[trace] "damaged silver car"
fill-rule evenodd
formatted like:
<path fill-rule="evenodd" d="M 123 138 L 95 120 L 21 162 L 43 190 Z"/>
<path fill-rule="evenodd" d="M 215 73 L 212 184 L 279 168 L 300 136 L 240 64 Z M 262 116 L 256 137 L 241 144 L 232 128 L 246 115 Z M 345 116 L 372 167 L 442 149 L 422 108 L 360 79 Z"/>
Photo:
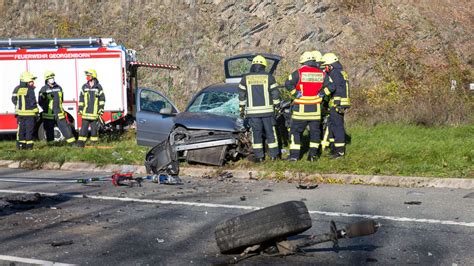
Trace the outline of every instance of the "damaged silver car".
<path fill-rule="evenodd" d="M 249 73 L 252 59 L 258 54 L 244 54 L 225 58 L 224 66 L 226 82 L 221 84 L 215 84 L 207 87 L 198 92 L 191 100 L 184 112 L 180 112 L 172 102 L 159 92 L 149 89 L 137 89 L 137 143 L 146 146 L 156 146 L 148 152 L 146 159 L 146 166 L 151 172 L 155 172 L 167 165 L 173 165 L 166 161 L 183 159 L 188 162 L 219 166 L 230 160 L 237 160 L 248 155 L 251 151 L 251 144 L 249 140 L 248 131 L 239 115 L 238 85 L 244 74 Z M 267 71 L 273 74 L 282 57 L 270 54 L 262 54 L 268 61 Z M 156 161 L 164 159 L 161 163 Z"/>

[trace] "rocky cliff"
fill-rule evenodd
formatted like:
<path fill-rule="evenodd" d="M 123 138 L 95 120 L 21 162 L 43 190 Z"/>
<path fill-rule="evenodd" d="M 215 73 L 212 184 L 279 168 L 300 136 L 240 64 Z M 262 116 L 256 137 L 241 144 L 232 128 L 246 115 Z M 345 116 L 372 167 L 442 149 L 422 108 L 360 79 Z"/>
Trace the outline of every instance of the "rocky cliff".
<path fill-rule="evenodd" d="M 268 52 L 282 55 L 284 59 L 277 73 L 278 79 L 281 83 L 289 72 L 297 67 L 298 56 L 304 51 L 317 49 L 323 52 L 331 51 L 337 53 L 350 76 L 355 106 L 353 116 L 362 117 L 372 116 L 386 108 L 388 104 L 415 103 L 416 96 L 429 98 L 433 90 L 447 91 L 441 96 L 445 97 L 453 78 L 463 85 L 473 82 L 474 51 L 472 47 L 474 28 L 473 3 L 469 0 L 421 0 L 417 1 L 401 0 L 328 0 L 272 1 L 268 0 L 238 1 L 211 0 L 113 1 L 90 0 L 64 1 L 56 0 L 42 1 L 0 0 L 0 37 L 71 37 L 92 36 L 113 37 L 128 48 L 137 49 L 141 61 L 160 62 L 180 65 L 182 70 L 177 72 L 142 70 L 142 84 L 161 88 L 182 106 L 195 91 L 208 84 L 223 80 L 223 57 L 244 52 Z M 410 118 L 409 122 L 426 123 L 436 118 L 431 114 L 436 103 L 424 102 L 431 107 L 419 118 Z M 472 104 L 461 91 L 462 109 L 453 105 L 453 111 L 460 112 L 472 111 Z M 458 117 L 446 117 L 435 123 L 458 123 L 466 120 L 466 115 Z M 404 120 L 405 115 L 396 118 L 397 114 L 383 111 L 388 121 Z"/>

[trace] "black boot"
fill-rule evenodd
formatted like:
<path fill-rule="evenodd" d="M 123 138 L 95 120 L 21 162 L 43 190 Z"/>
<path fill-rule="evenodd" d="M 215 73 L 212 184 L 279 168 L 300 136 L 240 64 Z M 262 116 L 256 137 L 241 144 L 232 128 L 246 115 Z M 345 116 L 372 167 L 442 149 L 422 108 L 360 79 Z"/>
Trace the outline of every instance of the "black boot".
<path fill-rule="evenodd" d="M 83 141 L 77 141 L 77 142 L 76 146 L 80 148 L 84 148 L 85 146 L 85 142 Z"/>
<path fill-rule="evenodd" d="M 332 154 L 332 158 L 336 159 L 341 158 L 345 155 L 345 147 L 337 147 L 334 149 L 334 153 Z"/>

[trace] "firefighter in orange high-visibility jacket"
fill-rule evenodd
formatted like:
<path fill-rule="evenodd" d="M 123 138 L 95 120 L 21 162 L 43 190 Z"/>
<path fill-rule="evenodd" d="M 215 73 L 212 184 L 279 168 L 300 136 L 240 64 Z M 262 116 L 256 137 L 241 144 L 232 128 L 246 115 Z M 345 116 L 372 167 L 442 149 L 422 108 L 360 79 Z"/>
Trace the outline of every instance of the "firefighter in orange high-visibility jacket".
<path fill-rule="evenodd" d="M 34 88 L 35 90 L 34 81 L 37 77 L 27 71 L 21 73 L 19 86 L 15 87 L 12 96 L 12 101 L 15 106 L 15 112 L 17 119 L 18 126 L 17 133 L 17 140 L 16 145 L 17 149 L 32 149 L 34 143 L 33 138 L 38 112 L 38 108 Z"/>
<path fill-rule="evenodd" d="M 344 114 L 350 107 L 350 100 L 348 76 L 338 58 L 334 53 L 326 53 L 322 58 L 323 64 L 326 67 L 326 71 L 334 83 L 334 90 L 324 90 L 325 95 L 330 96 L 329 106 L 330 112 L 327 131 L 330 136 L 324 137 L 334 143 L 330 144 L 332 148 L 333 158 L 339 158 L 345 155 L 345 149 L 346 135 L 344 125 Z M 328 143 L 323 143 L 323 145 L 328 145 Z"/>
<path fill-rule="evenodd" d="M 91 134 L 90 141 L 94 143 L 99 140 L 98 135 L 99 126 L 100 120 L 100 116 L 104 113 L 105 99 L 104 91 L 97 78 L 97 72 L 93 69 L 88 69 L 85 73 L 87 81 L 82 87 L 80 92 L 79 103 L 79 113 L 82 118 L 82 124 L 78 139 L 77 146 L 80 147 L 84 147 L 87 139 L 88 133 L 88 129 L 90 126 L 90 132 Z"/>
<path fill-rule="evenodd" d="M 239 85 L 239 102 L 241 113 L 241 117 L 245 115 L 250 125 L 252 133 L 252 145 L 254 156 L 254 162 L 258 163 L 264 161 L 264 147 L 263 138 L 265 137 L 268 148 L 268 152 L 271 160 L 276 160 L 279 156 L 279 151 L 275 128 L 274 106 L 280 103 L 278 87 L 274 77 L 265 71 L 268 64 L 265 58 L 261 54 L 253 58 L 250 73 L 245 75 L 242 79 Z"/>
<path fill-rule="evenodd" d="M 46 138 L 48 142 L 52 142 L 54 139 L 54 127 L 57 126 L 68 144 L 73 145 L 75 144 L 75 138 L 72 132 L 71 128 L 66 119 L 66 113 L 65 113 L 62 105 L 63 101 L 63 92 L 62 87 L 57 84 L 55 80 L 55 74 L 50 70 L 44 72 L 45 85 L 40 89 L 38 100 L 39 104 L 43 110 L 42 114 L 43 124 L 46 134 Z"/>
<path fill-rule="evenodd" d="M 285 84 L 285 86 L 295 98 L 293 101 L 290 131 L 290 137 L 291 137 L 289 161 L 296 161 L 300 159 L 301 141 L 302 134 L 307 126 L 309 126 L 310 139 L 309 146 L 308 161 L 314 161 L 318 159 L 320 155 L 321 129 L 320 130 L 321 114 L 321 106 L 322 98 L 318 95 L 322 89 L 327 88 L 332 89 L 333 84 L 331 82 L 328 75 L 320 69 L 321 63 L 320 53 L 313 52 L 308 51 L 303 53 L 300 57 L 299 62 L 302 66 L 291 74 Z"/>

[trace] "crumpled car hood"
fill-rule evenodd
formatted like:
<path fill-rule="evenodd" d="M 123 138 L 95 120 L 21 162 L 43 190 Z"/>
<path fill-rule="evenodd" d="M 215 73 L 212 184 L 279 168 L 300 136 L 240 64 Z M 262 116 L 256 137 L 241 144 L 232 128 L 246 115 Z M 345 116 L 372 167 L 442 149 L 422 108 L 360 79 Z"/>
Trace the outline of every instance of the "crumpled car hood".
<path fill-rule="evenodd" d="M 185 127 L 189 129 L 215 130 L 222 131 L 244 131 L 243 123 L 242 119 L 202 112 L 183 112 L 178 114 L 177 114 L 174 120 L 175 124 L 183 125 Z"/>

